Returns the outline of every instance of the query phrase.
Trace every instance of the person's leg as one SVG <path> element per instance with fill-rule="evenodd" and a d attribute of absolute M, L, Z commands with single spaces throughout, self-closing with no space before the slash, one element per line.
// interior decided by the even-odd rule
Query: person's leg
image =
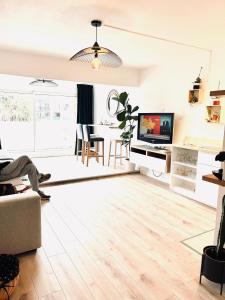
<path fill-rule="evenodd" d="M 0 179 L 1 181 L 8 180 L 18 177 L 23 176 L 22 173 L 24 172 L 22 172 L 24 168 L 27 164 L 32 163 L 32 162 L 28 156 L 22 156 L 11 162 L 5 167 L 1 170 L 0 175 Z M 36 170 L 37 174 L 39 174 L 37 170 L 36 168 Z M 37 168 L 35 166 L 33 167 Z"/>
<path fill-rule="evenodd" d="M 32 163 L 33 162 L 26 164 L 21 173 L 21 177 L 22 176 L 28 175 L 29 180 L 31 184 L 33 190 L 37 192 L 40 196 L 42 200 L 49 200 L 50 198 L 50 196 L 45 194 L 45 193 L 39 190 L 39 176 L 40 174 L 38 173 L 36 168 L 34 164 Z"/>
<path fill-rule="evenodd" d="M 20 176 L 23 176 L 28 175 L 29 180 L 33 190 L 36 191 L 40 190 L 39 189 L 39 184 L 38 175 L 39 175 L 35 166 L 31 161 L 30 163 L 26 164 L 22 170 L 21 169 Z"/>
<path fill-rule="evenodd" d="M 1 170 L 0 177 L 0 181 L 2 181 L 9 180 L 14 178 L 23 176 L 28 175 L 29 180 L 31 184 L 33 190 L 38 192 L 42 199 L 49 200 L 50 196 L 45 195 L 44 193 L 39 190 L 39 183 L 40 179 L 42 179 L 41 183 L 42 182 L 49 179 L 51 175 L 49 174 L 44 175 L 46 174 L 39 173 L 36 167 L 28 156 L 22 156 L 17 159 L 9 164 L 4 168 Z"/>

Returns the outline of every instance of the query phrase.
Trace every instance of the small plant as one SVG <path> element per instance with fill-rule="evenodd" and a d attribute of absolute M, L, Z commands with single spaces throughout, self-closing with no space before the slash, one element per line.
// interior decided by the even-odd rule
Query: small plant
<path fill-rule="evenodd" d="M 139 109 L 138 105 L 133 108 L 129 103 L 128 93 L 124 92 L 118 95 L 118 97 L 114 97 L 113 99 L 119 102 L 122 106 L 122 108 L 117 115 L 117 120 L 120 122 L 119 127 L 123 131 L 121 135 L 120 136 L 122 140 L 122 145 L 126 146 L 131 144 L 130 143 L 130 142 L 133 137 L 133 132 L 136 126 L 135 123 L 138 119 L 138 116 L 132 114 L 134 114 Z"/>

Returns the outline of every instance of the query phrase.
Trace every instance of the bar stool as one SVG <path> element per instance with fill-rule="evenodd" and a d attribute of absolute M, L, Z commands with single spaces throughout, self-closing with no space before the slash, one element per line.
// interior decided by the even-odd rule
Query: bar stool
<path fill-rule="evenodd" d="M 84 162 L 84 140 L 83 129 L 81 124 L 77 124 L 76 128 L 77 142 L 77 159 L 78 161 L 78 156 L 80 152 L 81 154 L 81 160 L 83 164 Z M 79 150 L 79 146 L 81 145 L 81 150 Z"/>
<path fill-rule="evenodd" d="M 84 146 L 84 160 L 86 155 L 87 156 L 87 160 L 86 165 L 88 166 L 90 156 L 91 157 L 96 157 L 96 161 L 99 162 L 99 157 L 102 157 L 103 161 L 103 167 L 104 165 L 104 138 L 94 134 L 90 134 L 90 129 L 88 125 L 83 125 Z M 99 154 L 99 142 L 102 142 L 102 154 Z M 94 152 L 91 148 L 91 143 L 94 143 L 95 148 Z"/>
<path fill-rule="evenodd" d="M 129 158 L 129 150 L 130 146 L 129 144 L 125 146 L 126 152 L 126 156 L 123 156 L 123 152 L 122 150 L 123 146 L 122 143 L 122 139 L 110 139 L 109 149 L 108 162 L 108 167 L 110 164 L 110 158 L 113 157 L 114 157 L 114 168 L 116 168 L 116 160 L 119 159 L 120 159 L 120 166 L 122 163 L 122 158 Z M 111 154 L 112 144 L 113 142 L 114 144 L 114 154 Z M 120 154 L 117 154 L 117 145 L 120 145 Z"/>

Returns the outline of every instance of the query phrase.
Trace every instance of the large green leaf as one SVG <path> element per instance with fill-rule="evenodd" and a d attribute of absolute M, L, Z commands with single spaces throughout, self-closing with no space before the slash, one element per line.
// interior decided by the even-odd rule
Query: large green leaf
<path fill-rule="evenodd" d="M 131 114 L 132 108 L 130 104 L 128 104 L 127 107 L 127 111 L 130 115 Z"/>
<path fill-rule="evenodd" d="M 129 95 L 125 92 L 121 93 L 119 96 L 119 100 L 118 101 L 124 106 L 125 106 L 128 96 Z"/>
<path fill-rule="evenodd" d="M 126 125 L 126 120 L 124 120 L 119 126 L 120 129 L 124 129 L 124 128 Z"/>
<path fill-rule="evenodd" d="M 135 106 L 132 110 L 131 114 L 132 113 L 133 113 L 139 109 L 139 106 Z"/>
<path fill-rule="evenodd" d="M 124 121 L 126 113 L 126 112 L 124 109 L 123 111 L 117 114 L 117 120 L 122 122 L 123 121 Z"/>

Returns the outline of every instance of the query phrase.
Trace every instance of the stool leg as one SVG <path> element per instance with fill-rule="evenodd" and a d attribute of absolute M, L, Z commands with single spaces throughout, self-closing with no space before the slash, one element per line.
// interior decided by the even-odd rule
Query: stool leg
<path fill-rule="evenodd" d="M 116 168 L 116 163 L 117 149 L 117 143 L 115 140 L 115 144 L 114 155 L 114 168 Z"/>
<path fill-rule="evenodd" d="M 129 152 L 128 154 L 129 147 L 130 146 L 126 145 L 126 157 L 128 160 L 129 156 Z"/>
<path fill-rule="evenodd" d="M 85 158 L 87 155 L 87 142 L 84 141 L 84 157 L 83 160 L 85 164 Z"/>
<path fill-rule="evenodd" d="M 108 162 L 108 167 L 110 164 L 111 150 L 111 148 L 112 142 L 110 139 L 109 149 Z"/>
<path fill-rule="evenodd" d="M 122 165 L 122 141 L 120 144 L 120 165 Z"/>
<path fill-rule="evenodd" d="M 97 140 L 96 145 L 96 150 L 95 148 L 96 152 L 96 161 L 99 162 L 99 143 Z"/>
<path fill-rule="evenodd" d="M 103 167 L 104 165 L 104 141 L 102 141 L 102 153 L 103 163 Z"/>
<path fill-rule="evenodd" d="M 78 154 L 79 144 L 78 146 L 79 143 L 79 139 L 77 139 L 76 148 L 76 152 L 77 152 L 76 154 L 77 158 L 77 162 L 78 160 Z"/>
<path fill-rule="evenodd" d="M 85 143 L 82 139 L 82 163 L 84 164 L 85 148 Z"/>
<path fill-rule="evenodd" d="M 90 154 L 90 142 L 87 142 L 87 161 L 86 165 L 88 168 Z"/>

